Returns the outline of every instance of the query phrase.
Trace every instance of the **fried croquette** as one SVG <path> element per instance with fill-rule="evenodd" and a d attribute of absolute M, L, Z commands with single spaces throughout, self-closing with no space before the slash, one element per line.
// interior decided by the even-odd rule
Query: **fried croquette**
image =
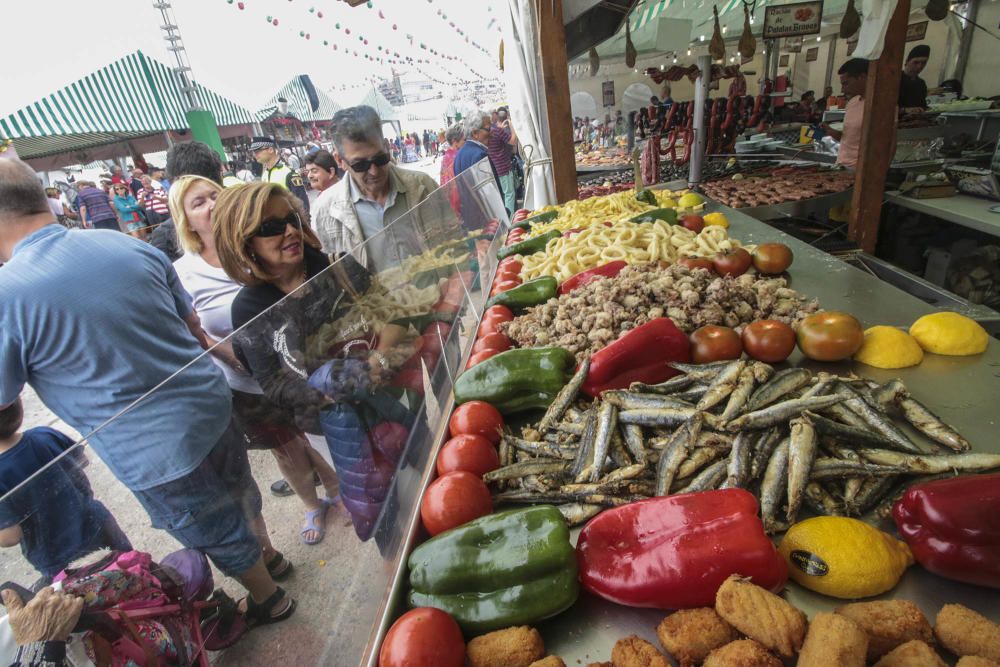
<path fill-rule="evenodd" d="M 471 667 L 527 667 L 545 656 L 544 641 L 537 630 L 528 626 L 508 628 L 488 633 L 470 640 L 467 645 L 466 654 Z"/>
<path fill-rule="evenodd" d="M 689 667 L 701 663 L 711 651 L 739 638 L 738 633 L 711 608 L 697 608 L 677 611 L 663 619 L 656 630 L 659 640 L 667 652 L 677 660 L 681 667 Z"/>
<path fill-rule="evenodd" d="M 612 649 L 611 662 L 614 667 L 670 667 L 669 661 L 649 642 L 635 635 L 631 635 L 617 641 Z"/>
<path fill-rule="evenodd" d="M 598 662 L 596 663 L 588 663 L 585 667 L 615 667 L 611 662 Z"/>
<path fill-rule="evenodd" d="M 732 575 L 722 584 L 716 595 L 715 611 L 727 622 L 743 634 L 784 657 L 791 658 L 801 648 L 807 625 L 805 614 L 775 594 L 736 575 Z"/>
<path fill-rule="evenodd" d="M 1000 663 L 978 656 L 964 656 L 958 660 L 955 667 L 1000 667 Z"/>
<path fill-rule="evenodd" d="M 918 639 L 929 644 L 934 644 L 933 633 L 930 623 L 916 604 L 908 600 L 883 600 L 848 604 L 840 607 L 835 612 L 854 621 L 864 630 L 869 639 L 867 659 L 873 661 L 907 641 Z"/>
<path fill-rule="evenodd" d="M 936 617 L 934 633 L 943 647 L 958 656 L 976 656 L 986 658 L 995 662 L 1000 662 L 1000 626 L 974 611 L 960 604 L 948 604 L 943 606 Z"/>
<path fill-rule="evenodd" d="M 946 664 L 928 644 L 919 640 L 911 640 L 894 649 L 875 663 L 874 667 L 947 667 Z"/>
<path fill-rule="evenodd" d="M 703 663 L 703 667 L 782 667 L 782 662 L 774 655 L 768 651 L 759 643 L 750 639 L 744 639 L 731 642 L 712 651 Z"/>
<path fill-rule="evenodd" d="M 841 667 L 865 667 L 868 642 L 868 638 L 864 631 L 858 624 L 846 617 L 832 613 L 817 613 L 811 621 L 797 663 L 798 667 L 826 667 L 830 665 Z"/>
<path fill-rule="evenodd" d="M 566 667 L 565 662 L 560 657 L 552 655 L 554 656 L 548 656 L 529 665 L 529 667 Z"/>

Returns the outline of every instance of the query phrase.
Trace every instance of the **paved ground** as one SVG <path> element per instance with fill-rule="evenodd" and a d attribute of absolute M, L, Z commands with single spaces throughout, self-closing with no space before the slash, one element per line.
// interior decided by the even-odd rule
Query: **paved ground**
<path fill-rule="evenodd" d="M 344 507 L 338 504 L 327 516 L 327 536 L 321 544 L 307 547 L 298 536 L 304 509 L 295 497 L 277 498 L 268 493 L 269 484 L 280 477 L 271 454 L 254 450 L 250 455 L 254 475 L 264 495 L 264 514 L 274 546 L 296 565 L 292 577 L 282 584 L 299 602 L 295 615 L 286 622 L 253 630 L 232 649 L 213 655 L 213 663 L 222 667 L 252 665 L 353 665 L 348 656 L 359 655 L 368 638 L 390 575 L 374 544 L 359 542 Z M 150 526 L 148 516 L 129 491 L 120 484 L 97 456 L 90 452 L 87 473 L 97 497 L 109 508 L 136 549 L 149 552 L 157 559 L 181 547 L 171 536 Z M 0 581 L 13 581 L 29 587 L 39 576 L 16 548 L 0 550 Z M 80 436 L 49 411 L 29 388 L 22 396 L 25 408 L 24 428 L 48 425 L 75 438 Z M 424 171 L 437 180 L 441 162 L 427 159 L 404 167 Z M 215 572 L 216 582 L 237 599 L 244 594 L 238 583 Z"/>

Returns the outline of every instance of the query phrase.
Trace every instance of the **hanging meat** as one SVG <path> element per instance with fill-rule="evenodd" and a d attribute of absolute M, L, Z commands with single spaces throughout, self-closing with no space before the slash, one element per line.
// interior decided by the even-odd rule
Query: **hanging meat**
<path fill-rule="evenodd" d="M 597 51 L 595 47 L 591 47 L 588 54 L 590 71 L 590 76 L 596 76 L 599 70 L 600 64 L 600 58 Z"/>
<path fill-rule="evenodd" d="M 861 23 L 861 18 L 855 7 L 855 0 L 849 0 L 841 23 L 839 34 L 841 38 L 846 38 L 850 37 L 856 33 L 860 27 Z"/>
<path fill-rule="evenodd" d="M 750 21 L 750 14 L 748 6 L 745 4 L 743 5 L 745 18 L 744 22 L 743 33 L 740 38 L 738 45 L 738 51 L 743 59 L 750 59 L 755 55 L 756 41 L 752 33 Z"/>
<path fill-rule="evenodd" d="M 631 38 L 629 21 L 626 18 L 626 35 L 625 56 L 625 60 L 627 67 L 634 68 L 637 57 L 637 51 L 633 43 Z"/>
<path fill-rule="evenodd" d="M 717 7 L 713 4 L 714 26 L 713 34 L 709 46 L 709 55 L 715 60 L 725 60 L 725 48 L 724 41 L 722 36 Z"/>
<path fill-rule="evenodd" d="M 939 21 L 945 19 L 949 11 L 949 0 L 928 0 L 927 4 L 924 11 L 927 16 L 930 20 Z"/>

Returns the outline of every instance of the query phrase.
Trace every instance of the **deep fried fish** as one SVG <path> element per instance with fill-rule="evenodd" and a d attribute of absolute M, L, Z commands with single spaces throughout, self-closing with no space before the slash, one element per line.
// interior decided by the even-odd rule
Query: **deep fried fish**
<path fill-rule="evenodd" d="M 791 658 L 801 649 L 807 623 L 805 614 L 775 594 L 736 575 L 732 575 L 722 584 L 716 595 L 715 609 L 722 618 L 742 633 L 784 657 Z"/>
<path fill-rule="evenodd" d="M 868 637 L 859 625 L 845 616 L 831 613 L 817 613 L 811 621 L 797 663 L 798 667 L 826 667 L 830 665 L 841 667 L 864 667 L 866 663 Z"/>
<path fill-rule="evenodd" d="M 681 667 L 687 667 L 701 663 L 711 651 L 739 638 L 735 629 L 727 623 L 712 608 L 697 608 L 677 611 L 663 619 L 656 630 L 659 640 L 668 653 L 676 659 Z"/>
<path fill-rule="evenodd" d="M 934 644 L 933 633 L 930 623 L 916 604 L 908 600 L 883 600 L 848 604 L 838 608 L 836 612 L 851 619 L 861 627 L 869 637 L 867 658 L 872 662 L 902 644 L 915 638 L 929 644 Z"/>

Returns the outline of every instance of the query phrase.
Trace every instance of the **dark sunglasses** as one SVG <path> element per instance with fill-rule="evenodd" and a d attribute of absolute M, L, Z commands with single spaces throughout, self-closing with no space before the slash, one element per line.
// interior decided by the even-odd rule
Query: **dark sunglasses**
<path fill-rule="evenodd" d="M 387 153 L 382 152 L 369 159 L 361 159 L 354 162 L 349 165 L 354 172 L 361 173 L 368 171 L 373 164 L 376 166 L 381 167 L 389 163 L 391 158 Z"/>
<path fill-rule="evenodd" d="M 261 237 L 271 237 L 283 235 L 288 225 L 292 225 L 295 229 L 301 229 L 301 222 L 297 213 L 293 212 L 283 218 L 274 218 L 263 221 L 256 231 L 254 232 L 254 236 Z"/>

